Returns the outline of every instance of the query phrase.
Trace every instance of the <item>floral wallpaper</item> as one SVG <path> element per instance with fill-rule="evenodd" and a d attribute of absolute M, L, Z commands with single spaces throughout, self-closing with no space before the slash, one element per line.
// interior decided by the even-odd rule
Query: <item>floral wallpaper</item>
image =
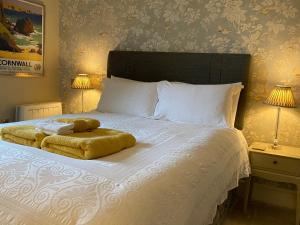
<path fill-rule="evenodd" d="M 276 108 L 262 103 L 274 85 L 282 83 L 292 85 L 297 102 L 300 106 L 300 0 L 155 0 L 60 0 L 60 52 L 62 95 L 65 106 L 65 112 L 80 112 L 80 92 L 70 89 L 70 80 L 77 72 L 85 72 L 96 75 L 105 75 L 108 51 L 112 49 L 131 50 L 166 51 L 191 52 L 250 53 L 253 57 L 250 76 L 250 85 L 248 93 L 247 109 L 244 133 L 249 143 L 256 141 L 263 141 L 272 142 L 274 134 L 276 114 Z M 299 109 L 284 109 L 281 118 L 279 137 L 281 144 L 300 146 L 300 113 Z M 85 110 L 95 109 L 101 92 L 97 90 L 86 91 L 85 98 Z"/>

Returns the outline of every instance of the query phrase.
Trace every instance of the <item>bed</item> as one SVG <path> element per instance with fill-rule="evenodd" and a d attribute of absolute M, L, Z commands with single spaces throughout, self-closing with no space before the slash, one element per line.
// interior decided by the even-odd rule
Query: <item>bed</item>
<path fill-rule="evenodd" d="M 95 160 L 87 161 L 73 159 L 49 153 L 33 148 L 0 141 L 0 221 L 4 224 L 93 224 L 116 225 L 154 225 L 158 224 L 183 225 L 207 225 L 212 223 L 218 206 L 226 199 L 228 191 L 238 186 L 239 179 L 249 176 L 250 171 L 247 150 L 247 144 L 241 132 L 237 129 L 205 127 L 205 129 L 193 124 L 185 124 L 113 113 L 100 113 L 96 111 L 84 115 L 101 120 L 102 126 L 133 133 L 137 140 L 136 146 L 116 154 Z M 234 82 L 242 82 L 246 87 L 250 55 L 222 54 L 176 53 L 162 53 L 113 51 L 109 53 L 108 68 L 108 75 L 119 75 L 124 78 L 150 82 L 163 80 L 178 81 L 196 84 L 218 84 Z M 244 105 L 245 90 L 241 98 L 235 127 L 242 129 Z M 34 124 L 38 121 L 27 121 L 21 123 Z M 77 117 L 80 115 L 65 115 L 62 117 Z"/>

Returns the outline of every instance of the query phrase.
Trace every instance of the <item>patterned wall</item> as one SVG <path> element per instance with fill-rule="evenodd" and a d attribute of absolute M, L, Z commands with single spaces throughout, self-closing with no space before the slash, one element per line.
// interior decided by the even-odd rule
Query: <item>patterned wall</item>
<path fill-rule="evenodd" d="M 253 55 L 253 60 L 251 68 L 250 88 L 248 102 L 248 107 L 244 132 L 249 142 L 258 140 L 271 141 L 274 133 L 276 108 L 262 104 L 274 84 L 285 83 L 293 86 L 298 103 L 300 104 L 300 0 L 151 0 L 60 0 L 60 35 L 62 91 L 66 112 L 75 112 L 80 110 L 80 93 L 76 90 L 70 90 L 70 78 L 79 71 L 95 74 L 105 74 L 107 53 L 111 49 L 134 50 L 197 52 L 212 52 L 249 53 Z M 284 109 L 282 115 L 280 134 L 281 143 L 300 146 L 300 109 Z M 99 90 L 86 92 L 86 111 L 95 108 L 99 97 Z"/>

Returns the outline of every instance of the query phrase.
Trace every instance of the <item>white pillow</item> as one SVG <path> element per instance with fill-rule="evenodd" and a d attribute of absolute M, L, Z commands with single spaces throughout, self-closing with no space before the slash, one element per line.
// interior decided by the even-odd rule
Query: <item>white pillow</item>
<path fill-rule="evenodd" d="M 232 128 L 234 127 L 237 113 L 238 106 L 240 95 L 241 92 L 244 87 L 242 84 L 243 83 L 237 83 L 233 84 L 232 90 L 233 92 L 232 101 L 232 107 L 230 120 L 230 124 Z"/>
<path fill-rule="evenodd" d="M 243 86 L 241 83 L 218 85 L 196 85 L 181 83 L 171 83 L 167 81 L 163 81 L 158 84 L 158 97 L 159 101 L 154 114 L 155 119 L 171 120 L 169 121 L 193 123 L 205 126 L 220 127 L 234 127 L 235 116 L 238 102 L 239 94 Z"/>
<path fill-rule="evenodd" d="M 105 78 L 103 84 L 103 89 L 101 97 L 98 106 L 98 110 L 102 112 L 108 112 L 125 114 L 138 116 L 143 117 L 149 117 L 153 116 L 158 99 L 157 94 L 157 83 L 150 83 L 142 82 L 119 78 L 114 77 L 113 79 Z"/>

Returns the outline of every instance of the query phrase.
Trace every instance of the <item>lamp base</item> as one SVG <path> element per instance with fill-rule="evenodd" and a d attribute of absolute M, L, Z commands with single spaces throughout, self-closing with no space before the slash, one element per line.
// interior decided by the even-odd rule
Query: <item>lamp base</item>
<path fill-rule="evenodd" d="M 274 150 L 279 150 L 280 148 L 280 146 L 278 145 L 274 145 L 273 143 L 272 148 Z"/>
<path fill-rule="evenodd" d="M 278 143 L 278 139 L 274 139 L 274 141 L 272 145 L 272 149 L 275 150 L 279 150 L 280 149 L 280 145 Z"/>

